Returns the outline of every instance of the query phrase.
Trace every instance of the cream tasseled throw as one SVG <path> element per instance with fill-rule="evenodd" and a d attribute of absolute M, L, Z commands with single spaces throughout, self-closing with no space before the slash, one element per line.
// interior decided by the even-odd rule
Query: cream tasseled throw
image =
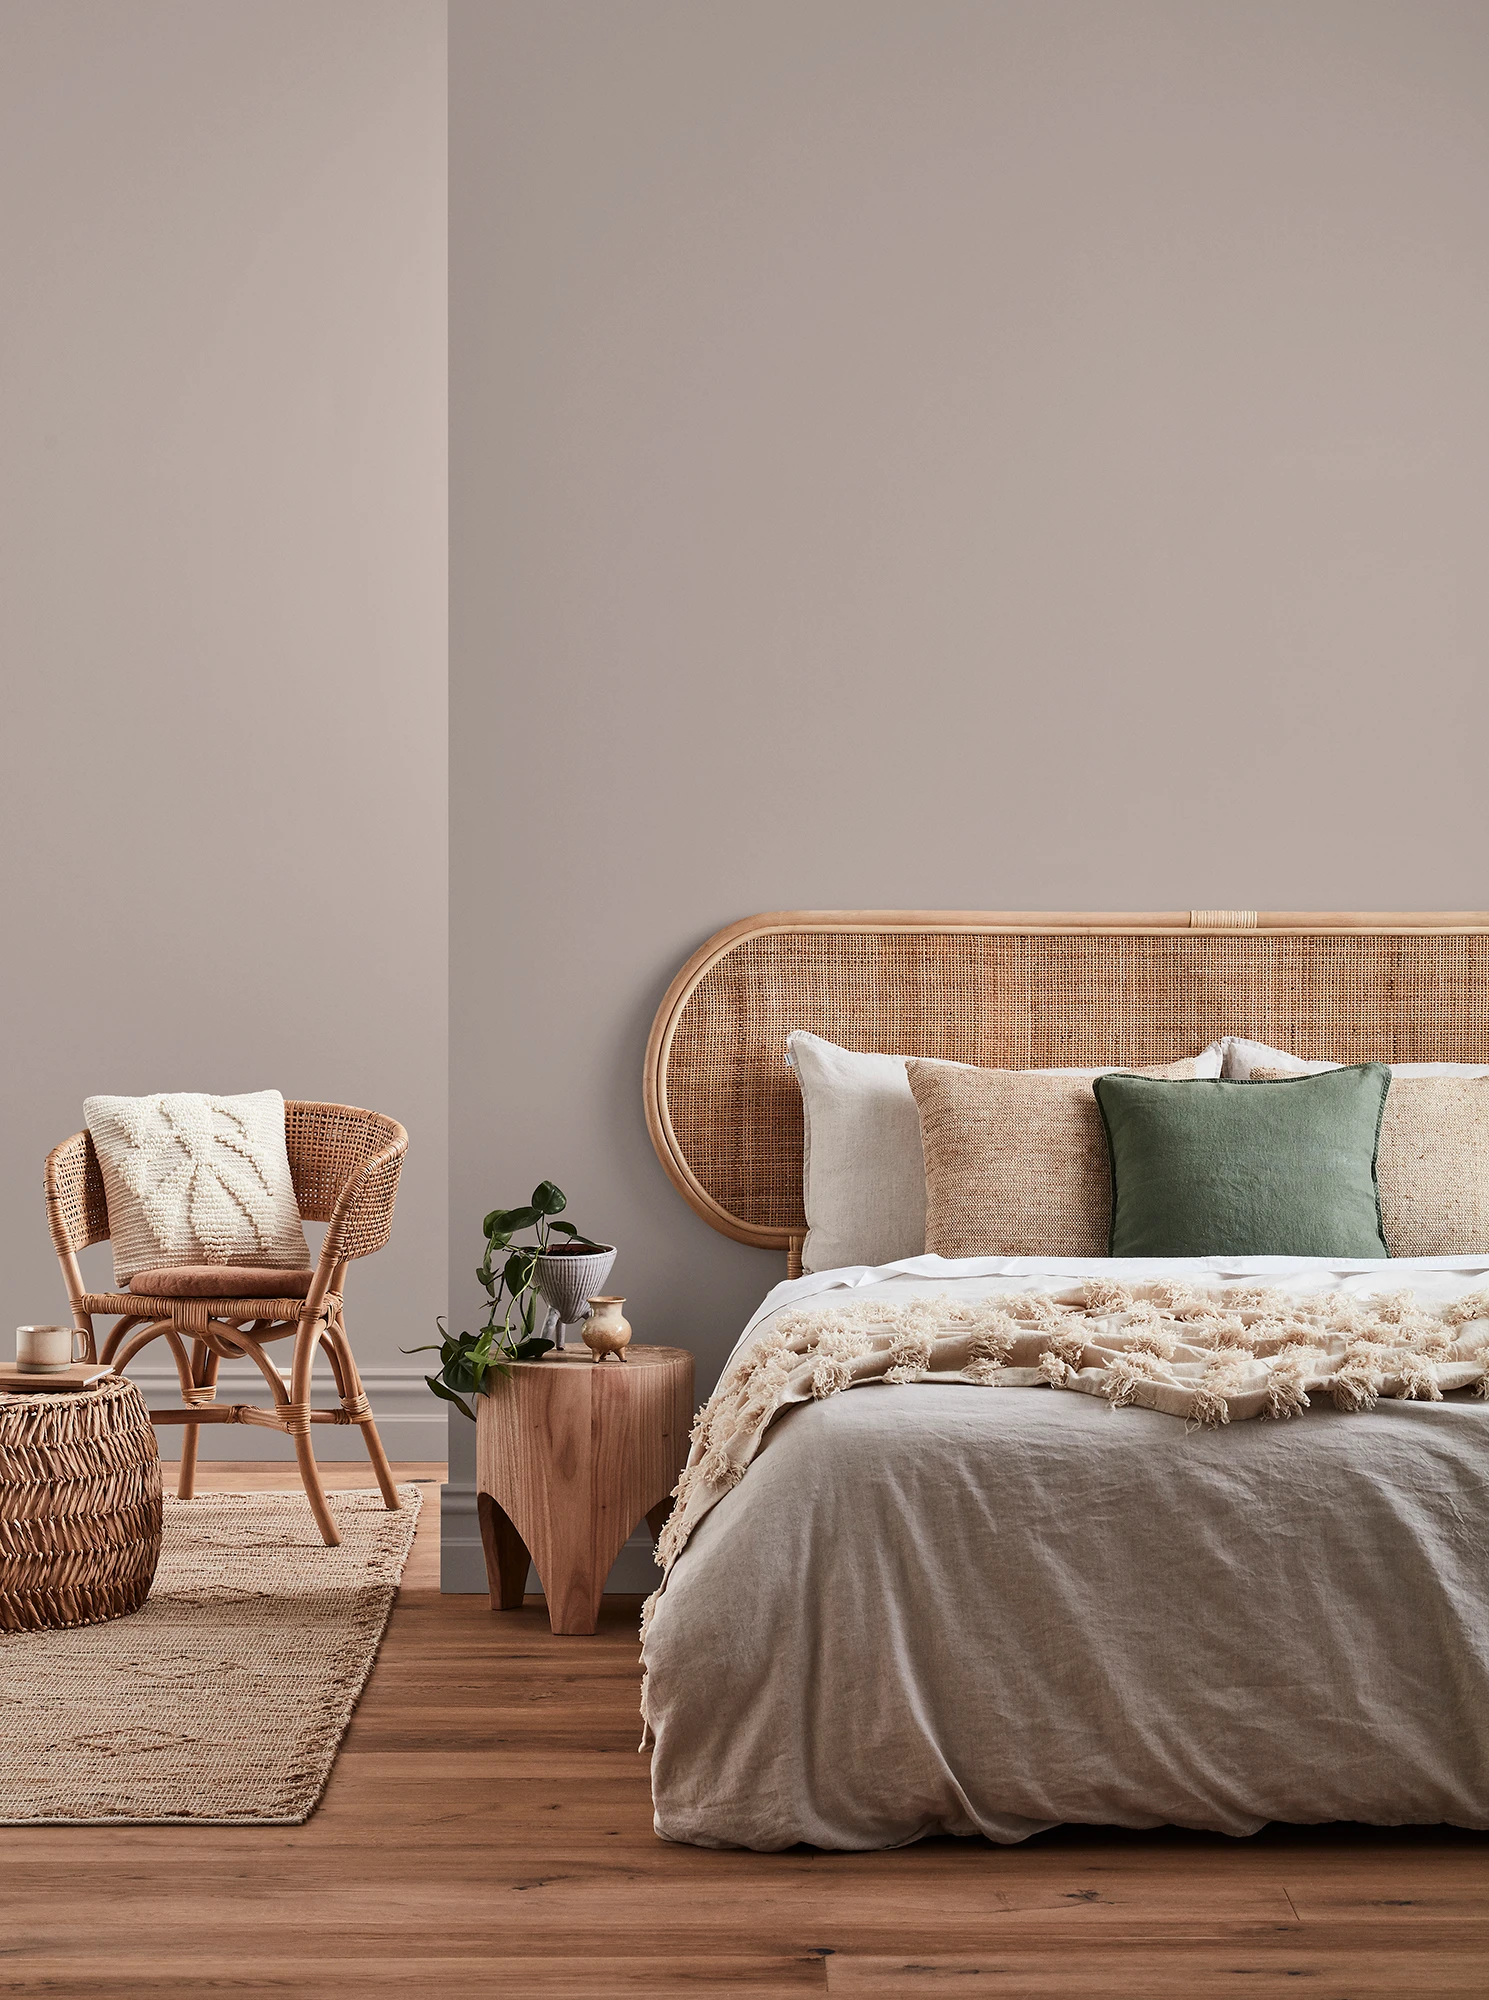
<path fill-rule="evenodd" d="M 1489 1395 L 1489 1289 L 1429 1312 L 1407 1291 L 1369 1298 L 1289 1295 L 1271 1286 L 1243 1285 L 1211 1290 L 1165 1282 L 1131 1286 L 1091 1279 L 1058 1296 L 1015 1294 L 964 1302 L 945 1295 L 788 1311 L 738 1356 L 699 1415 L 672 1514 L 657 1543 L 664 1582 L 643 1607 L 643 1634 L 672 1567 L 700 1520 L 742 1479 L 771 1423 L 787 1407 L 872 1382 L 907 1383 L 931 1377 L 989 1387 L 1053 1387 L 1103 1397 L 1115 1407 L 1137 1404 L 1207 1427 L 1258 1416 L 1286 1418 L 1309 1406 L 1309 1392 L 1327 1392 L 1342 1411 L 1369 1411 L 1381 1397 L 1437 1401 L 1447 1392 L 1472 1386 Z"/>

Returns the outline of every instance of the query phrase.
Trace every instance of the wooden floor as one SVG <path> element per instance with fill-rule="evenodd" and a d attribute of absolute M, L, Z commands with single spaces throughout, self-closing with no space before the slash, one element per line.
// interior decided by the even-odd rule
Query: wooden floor
<path fill-rule="evenodd" d="M 0 1829 L 0 1993 L 80 1996 L 323 1995 L 335 2000 L 711 1995 L 743 2000 L 825 1993 L 837 2000 L 973 2000 L 985 1995 L 1180 2000 L 1209 1995 L 1375 2000 L 1404 1995 L 1489 1996 L 1489 1837 L 1449 1832 L 1274 1831 L 1244 1842 L 1199 1835 L 1057 1832 L 1012 1848 L 948 1839 L 876 1855 L 714 1853 L 663 1844 L 652 1833 L 646 1758 L 637 1754 L 635 1602 L 609 1599 L 597 1638 L 554 1639 L 538 1602 L 493 1618 L 482 1599 L 438 1596 L 438 1467 L 401 1467 L 400 1477 L 427 1480 L 420 1532 L 391 1627 L 321 1807 L 304 1828 Z M 284 1486 L 286 1467 L 203 1466 L 203 1487 Z M 327 1467 L 334 1486 L 366 1483 L 359 1466 Z"/>

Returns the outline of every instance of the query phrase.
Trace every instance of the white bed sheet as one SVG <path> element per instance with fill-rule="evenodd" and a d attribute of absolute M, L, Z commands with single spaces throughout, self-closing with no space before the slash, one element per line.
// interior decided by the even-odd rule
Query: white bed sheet
<path fill-rule="evenodd" d="M 1245 1835 L 1270 1820 L 1489 1825 L 1489 1407 L 1474 1397 L 1387 1403 L 1357 1416 L 1318 1406 L 1293 1419 L 1198 1431 L 1169 1416 L 1046 1391 L 924 1382 L 867 1386 L 793 1409 L 773 1426 L 746 1478 L 705 1517 L 675 1566 L 644 1645 L 657 1831 L 705 1845 L 880 1847 L 947 1832 L 1015 1841 L 1060 1822 L 1194 1826 Z M 814 1274 L 774 1288 L 740 1338 L 744 1347 L 785 1307 L 855 1297 L 1062 1291 L 1084 1278 L 1260 1282 L 1304 1292 L 1410 1291 L 1433 1307 L 1484 1287 L 1489 1258 L 1336 1262 L 1312 1259 L 1101 1260 L 920 1258 L 885 1267 Z"/>

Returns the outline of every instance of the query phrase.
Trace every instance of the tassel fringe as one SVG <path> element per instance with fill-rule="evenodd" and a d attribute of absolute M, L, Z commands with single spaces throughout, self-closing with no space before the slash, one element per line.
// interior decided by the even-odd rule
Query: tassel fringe
<path fill-rule="evenodd" d="M 1489 1394 L 1489 1288 L 1429 1313 L 1405 1290 L 1371 1299 L 1288 1295 L 1271 1286 L 1239 1286 L 1206 1294 L 1187 1284 L 1159 1283 L 1135 1288 L 1094 1278 L 1060 1298 L 1017 1293 L 971 1301 L 929 1295 L 901 1303 L 875 1299 L 783 1311 L 736 1360 L 692 1425 L 690 1458 L 674 1490 L 676 1504 L 656 1543 L 664 1580 L 642 1607 L 643 1641 L 664 1596 L 668 1576 L 699 1521 L 744 1478 L 767 1428 L 792 1403 L 825 1401 L 861 1383 L 906 1384 L 941 1375 L 982 1387 L 1010 1383 L 1100 1393 L 1115 1410 L 1139 1403 L 1183 1416 L 1190 1425 L 1214 1430 L 1231 1423 L 1235 1398 L 1248 1397 L 1242 1412 L 1286 1421 L 1310 1407 L 1309 1390 L 1326 1390 L 1341 1411 L 1368 1413 L 1386 1396 L 1440 1402 L 1445 1383 Z"/>

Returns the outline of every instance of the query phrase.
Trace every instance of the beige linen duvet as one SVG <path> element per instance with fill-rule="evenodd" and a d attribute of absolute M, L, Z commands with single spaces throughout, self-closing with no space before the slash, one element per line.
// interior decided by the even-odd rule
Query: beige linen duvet
<path fill-rule="evenodd" d="M 1161 1410 L 1036 1387 L 1030 1370 L 1016 1386 L 964 1380 L 876 1381 L 787 1406 L 764 1429 L 744 1474 L 697 1516 L 651 1615 L 643 1652 L 657 1832 L 708 1846 L 874 1848 L 950 1832 L 1014 1842 L 1057 1822 L 1187 1826 L 1248 1834 L 1269 1820 L 1489 1823 L 1489 1405 L 1467 1390 L 1346 1410 L 1316 1391 L 1292 1417 L 1202 1426 Z M 1401 1293 L 1463 1337 L 1465 1300 L 1489 1286 L 1489 1258 L 1336 1265 L 1317 1260 L 1215 1259 L 1196 1263 L 924 1258 L 879 1270 L 818 1274 L 775 1289 L 735 1352 L 769 1340 L 784 1316 L 859 1300 L 1077 1298 L 1087 1281 L 1142 1288 L 1177 1283 L 1205 1296 L 1275 1286 L 1311 1316 Z"/>

